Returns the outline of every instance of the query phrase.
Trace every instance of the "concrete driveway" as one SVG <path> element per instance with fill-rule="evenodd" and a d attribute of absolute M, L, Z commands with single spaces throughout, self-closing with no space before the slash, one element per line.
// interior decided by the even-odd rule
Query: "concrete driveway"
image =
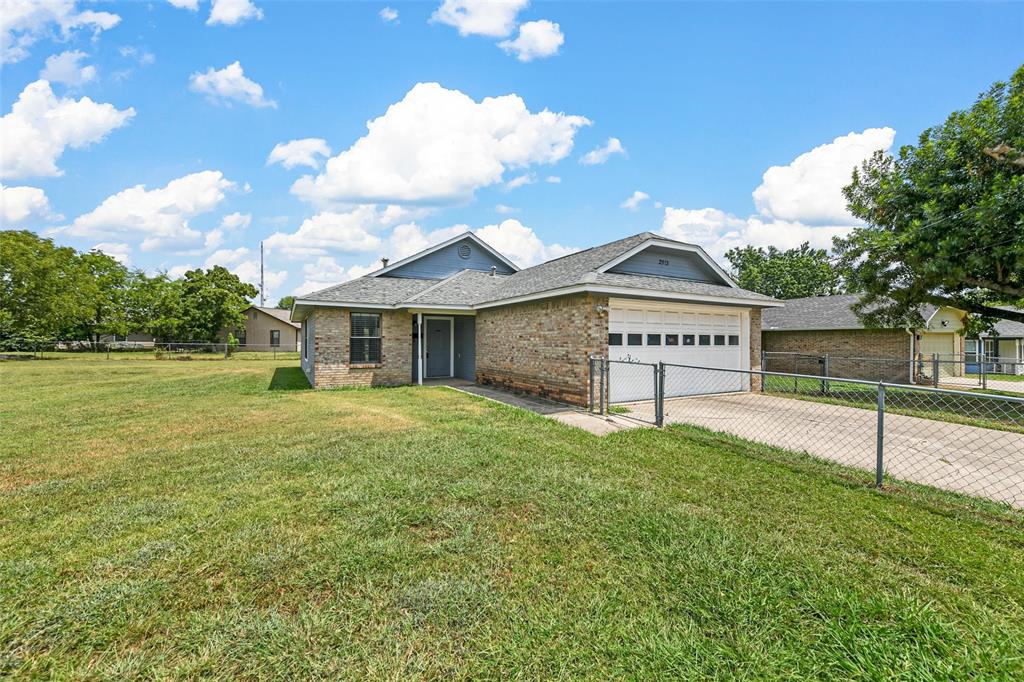
<path fill-rule="evenodd" d="M 733 394 L 666 399 L 665 404 L 665 422 L 696 425 L 867 470 L 875 471 L 877 412 L 871 410 L 751 393 Z M 915 417 L 885 413 L 885 472 L 893 477 L 1008 503 L 1024 509 L 1024 434 L 1013 433 Z M 628 404 L 632 417 L 651 418 L 653 402 Z"/>

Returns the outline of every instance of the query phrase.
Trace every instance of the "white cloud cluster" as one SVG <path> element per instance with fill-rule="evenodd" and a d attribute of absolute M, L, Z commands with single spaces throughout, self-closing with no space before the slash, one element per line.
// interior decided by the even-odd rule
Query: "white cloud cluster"
<path fill-rule="evenodd" d="M 509 35 L 515 27 L 517 14 L 529 4 L 529 0 L 444 0 L 441 5 L 431 16 L 431 21 L 445 24 L 455 27 L 461 36 L 480 35 L 491 37 L 504 37 Z"/>
<path fill-rule="evenodd" d="M 798 157 L 787 166 L 773 166 L 764 173 L 762 184 L 752 192 L 759 215 L 742 218 L 715 208 L 690 209 L 666 207 L 660 232 L 669 237 L 702 245 L 715 257 L 720 258 L 730 248 L 747 245 L 760 246 L 773 245 L 782 249 L 793 248 L 806 241 L 816 248 L 830 248 L 834 237 L 846 235 L 858 223 L 846 210 L 841 188 L 849 182 L 853 169 L 877 149 L 889 150 L 896 135 L 891 128 L 877 128 L 843 136 Z"/>
<path fill-rule="evenodd" d="M 99 251 L 115 259 L 123 265 L 130 265 L 131 246 L 127 243 L 111 242 L 102 242 L 94 245 L 91 250 Z"/>
<path fill-rule="evenodd" d="M 532 229 L 515 219 L 507 219 L 496 225 L 488 225 L 474 231 L 476 235 L 521 267 L 528 267 L 551 259 L 560 257 L 579 250 L 578 248 L 563 246 L 559 244 L 545 244 Z"/>
<path fill-rule="evenodd" d="M 330 287 L 351 278 L 343 267 L 338 264 L 335 259 L 329 256 L 320 256 L 313 262 L 303 265 L 304 281 L 294 290 L 298 294 L 306 294 Z"/>
<path fill-rule="evenodd" d="M 141 239 L 141 250 L 148 251 L 169 245 L 182 244 L 198 241 L 202 234 L 189 226 L 189 219 L 214 210 L 226 198 L 226 192 L 237 187 L 236 183 L 226 179 L 220 171 L 207 170 L 191 174 L 171 181 L 164 187 L 148 190 L 142 184 L 131 187 L 108 197 L 94 210 L 75 219 L 72 224 L 56 230 L 70 236 L 83 237 L 113 237 Z"/>
<path fill-rule="evenodd" d="M 111 13 L 91 10 L 79 11 L 75 0 L 0 0 L 0 63 L 15 63 L 28 56 L 30 47 L 41 38 L 51 35 L 56 35 L 63 39 L 69 39 L 79 29 L 90 29 L 95 34 L 111 29 L 120 22 L 120 16 Z"/>
<path fill-rule="evenodd" d="M 74 87 L 80 86 L 96 78 L 97 72 L 96 67 L 91 65 L 82 66 L 81 62 L 88 56 L 84 52 L 77 50 L 73 51 L 66 51 L 58 55 L 52 55 L 46 60 L 44 69 L 40 73 L 39 77 L 43 80 L 60 83 Z"/>
<path fill-rule="evenodd" d="M 556 162 L 570 153 L 577 129 L 591 123 L 585 117 L 547 111 L 531 113 L 521 98 L 513 94 L 476 101 L 457 90 L 449 90 L 436 83 L 419 83 L 381 116 L 368 123 L 368 133 L 349 148 L 327 161 L 325 170 L 316 177 L 306 176 L 294 182 L 292 193 L 313 202 L 385 203 L 428 202 L 433 204 L 469 200 L 477 189 L 501 182 L 504 170 Z"/>
<path fill-rule="evenodd" d="M 167 0 L 173 6 L 180 9 L 186 9 L 192 11 L 197 11 L 199 6 L 199 0 Z"/>
<path fill-rule="evenodd" d="M 506 39 L 498 43 L 499 47 L 522 62 L 528 62 L 538 58 L 550 57 L 557 54 L 565 40 L 559 24 L 545 19 L 527 22 L 520 25 L 518 35 L 514 40 L 510 37 L 516 27 L 518 13 L 529 5 L 529 0 L 445 0 L 431 16 L 431 22 L 443 23 L 455 27 L 461 36 L 476 35 Z"/>
<path fill-rule="evenodd" d="M 303 258 L 341 253 L 363 253 L 378 249 L 383 243 L 377 233 L 387 225 L 392 223 L 401 213 L 390 212 L 372 205 L 362 205 L 347 211 L 324 211 L 304 220 L 297 230 L 291 233 L 276 232 L 265 240 L 265 246 L 272 251 L 281 253 L 290 258 Z"/>
<path fill-rule="evenodd" d="M 399 12 L 393 8 L 389 7 L 385 7 L 380 10 L 379 15 L 382 20 L 387 23 L 398 23 L 399 16 Z"/>
<path fill-rule="evenodd" d="M 560 48 L 564 43 L 564 37 L 558 24 L 545 19 L 523 23 L 519 28 L 519 33 L 515 40 L 504 40 L 498 44 L 506 53 L 514 54 L 519 61 L 528 62 L 538 58 L 550 57 L 557 54 Z"/>
<path fill-rule="evenodd" d="M 218 24 L 232 26 L 251 19 L 260 20 L 264 17 L 262 10 L 258 8 L 249 0 L 213 0 L 211 11 L 206 25 L 214 25 Z"/>
<path fill-rule="evenodd" d="M 614 137 L 609 137 L 605 144 L 590 151 L 580 158 L 580 163 L 584 165 L 596 165 L 603 164 L 613 155 L 618 154 L 625 155 L 626 151 L 619 139 Z"/>
<path fill-rule="evenodd" d="M 95 102 L 86 96 L 79 99 L 56 97 L 47 81 L 39 80 L 27 85 L 12 106 L 11 112 L 0 118 L 0 138 L 3 142 L 3 153 L 0 157 L 0 178 L 11 178 L 31 176 L 58 176 L 63 173 L 55 163 L 67 147 L 81 148 L 104 139 L 109 132 L 126 124 L 136 114 L 133 108 L 119 110 L 111 104 Z"/>
<path fill-rule="evenodd" d="M 231 106 L 232 102 L 240 102 L 256 108 L 268 107 L 276 108 L 277 102 L 265 98 L 262 86 L 245 76 L 239 61 L 235 61 L 222 69 L 216 70 L 210 66 L 205 73 L 195 72 L 189 78 L 189 88 L 193 91 L 205 95 L 211 103 Z"/>
<path fill-rule="evenodd" d="M 248 247 L 239 247 L 234 249 L 221 249 L 210 254 L 205 260 L 202 267 L 207 270 L 219 265 L 238 276 L 240 280 L 258 287 L 260 283 L 260 261 Z M 264 266 L 263 276 L 264 284 L 266 288 L 265 297 L 271 299 L 274 293 L 284 282 L 288 276 L 287 270 L 275 270 Z M 172 276 L 181 276 L 185 271 L 192 269 L 190 265 L 173 267 L 168 274 Z"/>
<path fill-rule="evenodd" d="M 331 150 L 325 139 L 318 138 L 304 138 L 276 144 L 266 160 L 267 165 L 275 163 L 280 163 L 288 170 L 300 165 L 308 166 L 315 169 L 319 168 L 321 163 L 320 157 L 327 157 L 331 155 Z"/>
<path fill-rule="evenodd" d="M 631 211 L 636 211 L 641 203 L 651 198 L 650 195 L 645 192 L 639 190 L 635 190 L 630 197 L 629 197 L 620 204 L 620 207 L 625 208 Z"/>
<path fill-rule="evenodd" d="M 60 216 L 54 215 L 52 211 L 47 197 L 42 189 L 25 186 L 17 186 L 13 187 L 0 184 L 0 226 L 7 228 L 16 228 L 22 223 L 42 219 L 60 219 Z"/>

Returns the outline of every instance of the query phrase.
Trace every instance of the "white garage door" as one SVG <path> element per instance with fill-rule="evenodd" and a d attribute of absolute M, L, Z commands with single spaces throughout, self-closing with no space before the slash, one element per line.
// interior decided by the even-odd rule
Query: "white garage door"
<path fill-rule="evenodd" d="M 702 367 L 740 369 L 749 366 L 743 361 L 748 355 L 748 319 L 746 313 L 728 308 L 612 299 L 609 306 L 609 359 L 648 363 L 661 362 Z M 675 369 L 666 372 L 666 397 L 742 391 L 749 387 L 749 377 L 742 373 Z M 612 362 L 610 367 L 609 388 L 611 402 L 653 399 L 653 373 L 649 367 L 633 367 Z"/>

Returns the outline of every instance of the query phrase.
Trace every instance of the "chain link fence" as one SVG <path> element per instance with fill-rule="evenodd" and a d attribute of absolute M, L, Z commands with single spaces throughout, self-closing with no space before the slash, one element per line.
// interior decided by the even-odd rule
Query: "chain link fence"
<path fill-rule="evenodd" d="M 819 372 L 805 373 L 728 369 L 660 363 L 644 364 L 594 358 L 590 362 L 596 381 L 591 410 L 620 414 L 653 425 L 685 424 L 834 462 L 861 471 L 876 485 L 904 481 L 986 498 L 1024 509 L 1024 397 L 827 376 Z M 616 381 L 626 386 L 616 391 Z"/>
<path fill-rule="evenodd" d="M 282 345 L 276 346 L 268 344 L 237 344 L 202 342 L 87 341 L 77 340 L 51 340 L 47 341 L 31 340 L 8 340 L 0 342 L 0 360 L 43 359 L 50 358 L 84 356 L 107 359 L 126 360 L 226 360 L 235 359 L 258 360 L 286 360 L 299 358 L 299 351 Z"/>
<path fill-rule="evenodd" d="M 821 355 L 793 352 L 766 351 L 762 353 L 762 369 L 768 371 L 905 384 L 971 388 L 978 387 L 1024 393 L 1024 362 L 1012 358 L 984 357 L 965 355 L 918 354 L 911 360 L 881 357 L 856 357 L 828 354 Z"/>

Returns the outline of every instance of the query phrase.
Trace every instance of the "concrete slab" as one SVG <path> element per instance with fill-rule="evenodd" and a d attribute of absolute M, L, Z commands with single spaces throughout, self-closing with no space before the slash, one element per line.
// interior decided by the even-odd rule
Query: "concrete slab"
<path fill-rule="evenodd" d="M 596 435 L 605 435 L 626 429 L 636 428 L 644 425 L 636 421 L 613 415 L 603 417 L 578 408 L 531 396 L 512 393 L 498 388 L 465 382 L 443 384 L 453 389 L 539 414 L 576 428 L 580 428 Z"/>

